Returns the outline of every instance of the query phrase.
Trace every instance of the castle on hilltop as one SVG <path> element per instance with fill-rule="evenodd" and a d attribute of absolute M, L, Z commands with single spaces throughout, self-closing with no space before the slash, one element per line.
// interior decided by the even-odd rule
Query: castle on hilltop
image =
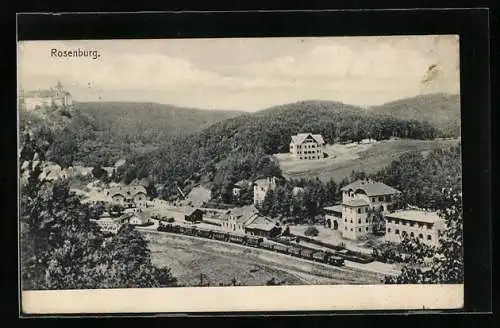
<path fill-rule="evenodd" d="M 64 88 L 59 81 L 56 86 L 49 89 L 45 89 L 33 90 L 27 91 L 21 90 L 20 95 L 20 107 L 29 111 L 34 110 L 40 108 L 49 107 L 66 108 L 72 105 L 73 102 L 71 94 L 67 91 Z"/>

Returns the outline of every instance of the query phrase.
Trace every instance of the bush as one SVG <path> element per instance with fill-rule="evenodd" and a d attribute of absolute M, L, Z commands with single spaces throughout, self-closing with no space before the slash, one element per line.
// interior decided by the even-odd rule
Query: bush
<path fill-rule="evenodd" d="M 307 236 L 318 236 L 319 232 L 317 228 L 313 226 L 309 226 L 305 231 L 304 234 Z"/>

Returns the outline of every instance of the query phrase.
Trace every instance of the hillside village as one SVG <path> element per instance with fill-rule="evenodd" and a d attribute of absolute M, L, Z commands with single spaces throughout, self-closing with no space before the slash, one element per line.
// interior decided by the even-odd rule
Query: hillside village
<path fill-rule="evenodd" d="M 156 230 L 163 221 L 188 226 L 195 226 L 213 231 L 229 232 L 235 235 L 257 236 L 271 240 L 287 238 L 302 238 L 302 244 L 321 249 L 313 240 L 324 246 L 341 247 L 364 254 L 372 254 L 372 248 L 365 245 L 367 238 L 382 243 L 388 242 L 398 244 L 405 235 L 418 238 L 422 243 L 432 246 L 438 246 L 440 233 L 444 228 L 444 221 L 434 212 L 417 208 L 408 204 L 397 204 L 400 191 L 381 182 L 368 179 L 359 179 L 341 188 L 342 198 L 338 204 L 322 208 L 324 215 L 314 222 L 298 224 L 262 214 L 261 208 L 268 194 L 284 182 L 283 177 L 273 176 L 252 180 L 241 180 L 232 185 L 232 193 L 236 200 L 245 188 L 252 190 L 252 204 L 222 209 L 207 207 L 210 202 L 210 193 L 204 195 L 204 201 L 189 201 L 190 194 L 179 193 L 180 200 L 168 201 L 149 196 L 145 186 L 138 181 L 128 184 L 109 182 L 105 183 L 93 177 L 92 168 L 76 167 L 61 169 L 58 165 L 49 163 L 44 166 L 44 179 L 67 179 L 83 177 L 89 182 L 85 187 L 72 188 L 73 192 L 82 196 L 82 202 L 91 204 L 100 210 L 91 221 L 97 223 L 103 232 L 113 236 L 125 223 L 148 230 Z M 297 161 L 324 161 L 323 151 L 324 141 L 321 135 L 305 133 L 291 137 L 290 154 Z M 117 167 L 104 168 L 109 179 Z M 302 188 L 296 186 L 292 193 L 296 196 L 303 192 Z M 312 236 L 306 232 L 308 227 L 314 227 L 317 233 Z M 200 186 L 191 190 L 194 195 L 204 189 Z M 125 161 L 119 161 L 118 166 L 123 165 Z M 362 143 L 375 142 L 368 139 Z"/>

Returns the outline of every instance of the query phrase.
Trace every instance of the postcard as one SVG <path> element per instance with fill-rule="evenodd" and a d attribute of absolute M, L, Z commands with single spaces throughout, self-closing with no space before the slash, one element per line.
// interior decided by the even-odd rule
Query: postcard
<path fill-rule="evenodd" d="M 18 41 L 19 197 L 20 201 L 19 230 L 22 312 L 28 314 L 201 312 L 262 311 L 459 309 L 463 307 L 463 239 L 459 35 L 390 36 L 72 40 Z"/>

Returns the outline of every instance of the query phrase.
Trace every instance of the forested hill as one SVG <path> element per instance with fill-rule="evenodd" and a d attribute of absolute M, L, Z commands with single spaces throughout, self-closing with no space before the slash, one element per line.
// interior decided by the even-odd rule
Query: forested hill
<path fill-rule="evenodd" d="M 290 136 L 304 132 L 321 133 L 328 143 L 345 140 L 360 140 L 369 136 L 379 139 L 386 139 L 392 136 L 421 139 L 433 138 L 440 135 L 438 130 L 424 122 L 402 120 L 387 116 L 376 115 L 362 109 L 335 102 L 305 101 L 271 108 L 252 114 L 246 114 L 216 123 L 198 133 L 185 137 L 180 137 L 175 141 L 156 151 L 132 157 L 121 173 L 126 181 L 148 177 L 158 184 L 165 185 L 164 193 L 166 197 L 177 192 L 175 184 L 183 185 L 186 179 L 201 178 L 209 182 L 214 196 L 220 196 L 223 200 L 230 195 L 231 185 L 238 180 L 279 173 L 279 165 L 268 155 L 289 151 Z"/>
<path fill-rule="evenodd" d="M 29 121 L 53 135 L 53 141 L 47 155 L 48 159 L 64 166 L 77 164 L 87 166 L 111 166 L 118 160 L 128 156 L 132 153 L 142 153 L 151 151 L 171 142 L 174 137 L 183 136 L 199 131 L 215 122 L 240 115 L 239 111 L 213 111 L 179 107 L 150 103 L 104 102 L 89 102 L 85 103 L 76 103 L 69 109 L 62 111 L 46 108 L 30 112 L 20 111 L 20 126 L 22 130 L 24 123 Z"/>
<path fill-rule="evenodd" d="M 161 141 L 162 136 L 166 134 L 171 135 L 188 134 L 197 131 L 199 131 L 216 122 L 242 114 L 242 112 L 234 111 L 208 110 L 180 107 L 169 105 L 153 103 L 129 102 L 82 102 L 74 104 L 74 109 L 82 114 L 87 116 L 95 122 L 94 126 L 97 130 L 102 131 L 109 129 L 111 133 L 117 136 L 124 137 L 137 138 L 144 141 L 154 142 Z"/>
<path fill-rule="evenodd" d="M 421 121 L 427 121 L 450 136 L 455 137 L 460 135 L 460 99 L 459 95 L 442 93 L 423 95 L 399 100 L 370 108 L 371 112 L 386 115 L 390 115 L 396 118 L 405 119 L 409 119 Z"/>

